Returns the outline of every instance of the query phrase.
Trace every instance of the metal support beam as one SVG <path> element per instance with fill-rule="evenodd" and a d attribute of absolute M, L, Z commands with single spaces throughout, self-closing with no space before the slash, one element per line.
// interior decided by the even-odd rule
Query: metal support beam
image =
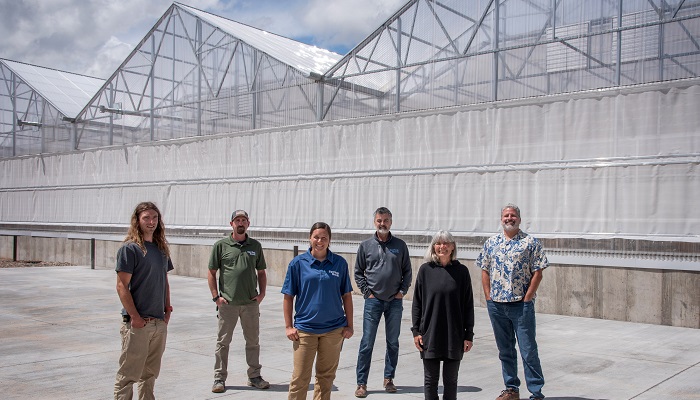
<path fill-rule="evenodd" d="M 494 50 L 493 54 L 492 83 L 492 101 L 498 101 L 498 84 L 499 48 L 499 1 L 501 0 L 497 0 L 492 4 L 494 4 L 492 34 L 493 46 Z"/>
<path fill-rule="evenodd" d="M 664 46 L 664 34 L 665 24 L 660 24 L 659 26 L 658 33 L 659 37 L 658 38 L 658 42 L 659 46 L 658 51 L 658 55 L 659 59 L 658 64 L 658 80 L 663 82 L 664 78 L 664 62 L 665 56 L 664 51 L 665 53 Z"/>
<path fill-rule="evenodd" d="M 91 238 L 90 241 L 90 253 L 91 265 L 91 269 L 95 270 L 95 238 Z"/>
<path fill-rule="evenodd" d="M 202 135 L 202 87 L 202 21 L 197 18 L 196 27 L 196 39 L 195 48 L 197 63 L 198 74 L 197 75 L 197 97 L 198 101 L 196 103 L 196 125 L 197 137 Z"/>
<path fill-rule="evenodd" d="M 401 111 L 401 101 L 400 97 L 401 93 L 401 74 L 402 66 L 401 53 L 402 47 L 401 43 L 402 35 L 402 28 L 401 19 L 400 16 L 397 20 L 397 43 L 396 56 L 397 60 L 396 73 L 396 85 L 395 112 L 398 113 Z"/>
<path fill-rule="evenodd" d="M 13 261 L 18 261 L 18 237 L 17 235 L 13 235 Z"/>
<path fill-rule="evenodd" d="M 324 89 L 325 83 L 321 80 L 316 81 L 317 90 L 316 109 L 316 113 L 317 121 L 320 122 L 323 120 L 323 116 L 324 112 L 323 113 L 324 103 Z"/>
<path fill-rule="evenodd" d="M 154 74 L 156 60 L 155 47 L 155 35 L 151 35 L 151 67 L 149 76 L 150 84 L 150 110 L 149 125 L 150 141 L 154 141 L 155 137 L 154 130 L 155 132 L 155 122 L 153 116 L 153 111 L 155 106 L 154 102 L 155 92 L 155 79 Z"/>
<path fill-rule="evenodd" d="M 622 32 L 619 28 L 623 27 L 622 26 L 623 13 L 622 0 L 618 0 L 618 20 L 617 24 L 618 30 L 615 34 L 617 37 L 617 48 L 615 49 L 616 55 L 615 83 L 616 87 L 621 85 L 621 79 L 622 61 L 621 57 L 622 49 Z"/>
<path fill-rule="evenodd" d="M 12 136 L 12 156 L 17 156 L 16 147 L 16 142 L 17 134 L 16 134 L 18 127 L 17 111 L 16 98 L 16 76 L 13 71 L 11 74 L 12 78 L 12 83 L 11 81 L 12 86 L 10 95 L 12 104 L 12 119 L 13 123 Z"/>

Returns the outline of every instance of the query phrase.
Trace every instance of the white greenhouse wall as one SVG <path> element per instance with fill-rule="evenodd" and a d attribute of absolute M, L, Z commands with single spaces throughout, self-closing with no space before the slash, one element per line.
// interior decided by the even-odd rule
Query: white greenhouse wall
<path fill-rule="evenodd" d="M 430 233 L 442 228 L 464 235 L 487 234 L 498 230 L 500 206 L 511 201 L 522 207 L 524 230 L 546 237 L 616 237 L 699 242 L 700 217 L 693 207 L 700 194 L 700 85 L 697 80 L 640 87 L 416 113 L 254 131 L 242 134 L 222 135 L 99 149 L 63 154 L 29 156 L 0 160 L 0 221 L 7 223 L 31 223 L 83 225 L 126 224 L 136 202 L 149 200 L 159 204 L 167 226 L 191 227 L 226 226 L 231 210 L 241 208 L 248 210 L 256 229 L 305 231 L 313 222 L 324 220 L 338 232 L 371 230 L 371 213 L 379 206 L 388 206 L 394 214 L 394 230 L 406 233 Z"/>

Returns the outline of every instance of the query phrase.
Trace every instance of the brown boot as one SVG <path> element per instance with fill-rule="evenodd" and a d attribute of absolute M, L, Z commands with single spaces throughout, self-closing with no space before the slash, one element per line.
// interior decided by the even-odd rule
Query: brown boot
<path fill-rule="evenodd" d="M 367 390 L 366 385 L 358 385 L 356 390 L 355 392 L 355 396 L 359 398 L 363 398 L 367 397 Z"/>
<path fill-rule="evenodd" d="M 396 393 L 397 389 L 393 382 L 393 378 L 384 378 L 383 384 L 383 388 L 384 386 L 386 392 L 391 393 Z"/>

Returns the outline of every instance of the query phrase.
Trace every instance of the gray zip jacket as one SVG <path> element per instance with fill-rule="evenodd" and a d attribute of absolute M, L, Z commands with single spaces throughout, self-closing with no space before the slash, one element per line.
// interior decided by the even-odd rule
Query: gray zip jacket
<path fill-rule="evenodd" d="M 389 234 L 389 239 L 385 242 L 381 242 L 375 232 L 373 237 L 362 242 L 358 249 L 354 274 L 356 283 L 365 298 L 373 294 L 375 298 L 385 301 L 391 301 L 398 292 L 406 293 L 412 282 L 412 272 L 408 248 L 404 241 Z"/>

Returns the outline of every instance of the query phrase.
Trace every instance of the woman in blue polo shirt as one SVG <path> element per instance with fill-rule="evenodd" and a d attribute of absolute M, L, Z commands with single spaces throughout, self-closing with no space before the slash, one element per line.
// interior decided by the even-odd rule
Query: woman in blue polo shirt
<path fill-rule="evenodd" d="M 306 399 L 313 365 L 316 358 L 316 378 L 314 388 L 314 399 L 329 399 L 338 364 L 343 341 L 353 336 L 353 316 L 352 289 L 346 260 L 328 249 L 331 237 L 331 228 L 325 222 L 317 222 L 310 228 L 310 247 L 307 252 L 296 257 L 290 262 L 282 289 L 284 296 L 283 307 L 287 337 L 293 342 L 294 365 L 292 377 L 290 382 L 288 399 Z M 294 306 L 294 318 L 291 314 Z"/>

